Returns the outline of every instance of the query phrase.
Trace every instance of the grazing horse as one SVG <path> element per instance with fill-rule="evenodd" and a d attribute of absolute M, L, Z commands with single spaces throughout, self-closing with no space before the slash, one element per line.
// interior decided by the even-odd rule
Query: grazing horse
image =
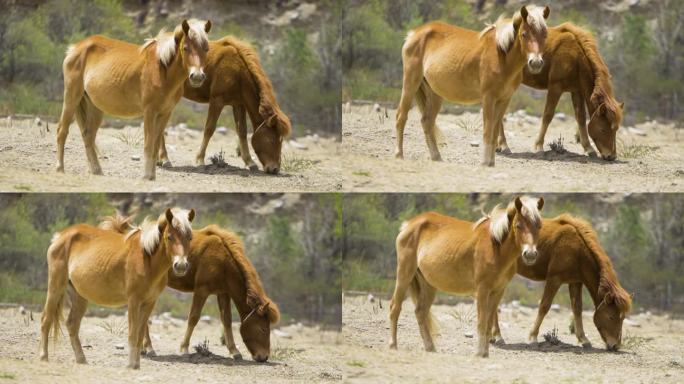
<path fill-rule="evenodd" d="M 208 116 L 205 124 L 203 140 L 195 161 L 198 166 L 204 164 L 207 146 L 216 128 L 217 121 L 225 105 L 231 105 L 239 139 L 239 153 L 248 168 L 254 172 L 258 169 L 250 154 L 247 137 L 246 114 L 250 118 L 254 132 L 251 139 L 252 147 L 266 173 L 276 174 L 280 171 L 282 142 L 291 132 L 290 120 L 281 110 L 276 100 L 276 96 L 271 83 L 261 66 L 258 56 L 251 46 L 233 37 L 228 36 L 219 40 L 210 42 L 205 67 L 207 79 L 202 86 L 196 88 L 186 83 L 183 97 L 197 102 L 209 104 Z M 162 144 L 160 159 L 169 164 L 166 149 Z"/>
<path fill-rule="evenodd" d="M 596 42 L 590 33 L 568 22 L 548 29 L 548 35 L 543 54 L 546 64 L 540 73 L 534 74 L 526 69 L 523 73 L 523 84 L 537 89 L 548 90 L 541 128 L 533 148 L 537 152 L 543 151 L 544 138 L 549 125 L 555 115 L 555 110 L 562 93 L 570 91 L 577 122 L 580 142 L 586 154 L 596 156 L 588 137 L 593 140 L 603 159 L 611 161 L 616 159 L 616 135 L 622 120 L 624 104 L 617 101 L 614 96 L 610 72 L 599 53 Z M 510 153 L 503 130 L 499 134 L 499 150 Z M 587 109 L 590 117 L 587 130 L 586 113 Z"/>
<path fill-rule="evenodd" d="M 157 37 L 140 46 L 98 35 L 89 37 L 68 48 L 63 64 L 64 84 L 64 96 L 63 107 L 57 130 L 57 144 L 58 172 L 64 172 L 64 147 L 74 114 L 82 134 L 91 174 L 102 174 L 96 151 L 95 138 L 105 113 L 116 116 L 129 118 L 142 116 L 144 120 L 144 179 L 154 180 L 157 156 L 165 128 L 174 108 L 182 96 L 186 78 L 191 86 L 198 87 L 203 83 L 206 76 L 203 69 L 208 47 L 207 33 L 211 27 L 211 22 L 185 21 L 172 33 L 160 32 Z"/>
<path fill-rule="evenodd" d="M 66 292 L 71 302 L 71 307 L 66 324 L 77 363 L 86 363 L 79 336 L 80 324 L 89 302 L 112 307 L 128 305 L 128 320 L 129 368 L 139 369 L 141 348 L 146 324 L 159 295 L 166 286 L 168 273 L 171 268 L 176 275 L 184 275 L 188 269 L 187 253 L 192 236 L 191 222 L 195 214 L 194 210 L 188 211 L 175 208 L 166 210 L 156 221 L 147 220 L 139 227 L 125 234 L 113 229 L 126 227 L 118 218 L 109 218 L 103 229 L 84 224 L 78 224 L 65 229 L 55 235 L 47 252 L 48 274 L 48 292 L 41 322 L 40 359 L 48 361 L 48 340 L 51 330 L 56 341 L 59 334 L 63 301 Z"/>
<path fill-rule="evenodd" d="M 532 74 L 541 71 L 544 65 L 542 57 L 547 31 L 545 20 L 550 12 L 548 7 L 523 6 L 510 20 L 500 18 L 496 23 L 479 32 L 439 22 L 429 23 L 410 31 L 402 48 L 403 70 L 403 88 L 396 119 L 396 158 L 403 158 L 403 136 L 409 110 L 415 97 L 422 115 L 421 122 L 432 161 L 441 161 L 436 136 L 438 132 L 435 122 L 443 100 L 466 104 L 481 103 L 483 108 L 483 139 L 484 149 L 482 165 L 494 166 L 496 141 L 503 117 L 511 97 L 522 81 L 522 71 L 526 65 Z"/>
<path fill-rule="evenodd" d="M 536 342 L 540 326 L 552 303 L 554 297 L 562 284 L 568 284 L 575 325 L 575 333 L 580 344 L 586 347 L 592 346 L 584 333 L 582 321 L 582 285 L 587 287 L 595 306 L 594 323 L 608 350 L 618 351 L 621 343 L 622 324 L 626 314 L 631 309 L 631 297 L 621 286 L 609 258 L 601 246 L 595 232 L 589 223 L 568 214 L 564 214 L 552 219 L 544 219 L 538 242 L 538 259 L 533 265 L 526 265 L 518 260 L 517 273 L 529 279 L 537 281 L 546 281 L 542 298 L 535 323 L 529 337 L 529 342 Z M 501 339 L 500 331 L 497 320 L 494 324 L 493 338 Z"/>
<path fill-rule="evenodd" d="M 187 354 L 191 336 L 201 314 L 202 309 L 208 296 L 213 294 L 217 295 L 218 303 L 227 346 L 232 357 L 237 360 L 243 358 L 235 345 L 232 331 L 231 300 L 235 302 L 241 320 L 240 333 L 244 342 L 255 361 L 264 362 L 268 360 L 270 352 L 270 327 L 278 322 L 280 315 L 277 305 L 265 294 L 259 276 L 251 263 L 244 254 L 243 244 L 237 235 L 211 224 L 200 230 L 193 231 L 193 239 L 190 245 L 188 259 L 190 266 L 185 276 L 168 275 L 168 286 L 184 292 L 193 292 L 193 299 L 186 332 L 180 347 L 182 353 Z M 148 354 L 153 351 L 148 327 L 146 331 L 145 348 Z"/>
<path fill-rule="evenodd" d="M 397 348 L 397 325 L 403 301 L 408 289 L 416 306 L 415 312 L 426 351 L 435 351 L 432 337 L 433 326 L 430 310 L 437 289 L 454 294 L 475 294 L 477 300 L 479 344 L 476 356 L 487 357 L 489 352 L 489 335 L 497 308 L 506 287 L 516 271 L 516 261 L 520 256 L 526 264 L 533 264 L 537 257 L 536 243 L 542 222 L 540 212 L 544 203 L 543 199 L 517 198 L 504 209 L 495 206 L 491 214 L 474 223 L 431 212 L 419 215 L 403 223 L 396 240 L 397 260 L 397 273 L 396 284 L 390 307 L 391 336 L 390 348 Z"/>

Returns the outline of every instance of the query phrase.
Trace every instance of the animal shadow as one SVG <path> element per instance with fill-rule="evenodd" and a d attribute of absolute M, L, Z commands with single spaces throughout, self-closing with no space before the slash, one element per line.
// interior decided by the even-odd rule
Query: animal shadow
<path fill-rule="evenodd" d="M 217 165 L 212 164 L 201 166 L 175 166 L 162 169 L 171 172 L 190 173 L 210 175 L 236 175 L 244 177 L 292 177 L 292 175 L 282 172 L 277 175 L 270 175 L 261 170 L 253 171 L 243 167 L 239 167 L 228 164 Z"/>
<path fill-rule="evenodd" d="M 151 356 L 143 357 L 153 361 L 175 363 L 200 364 L 228 365 L 229 366 L 252 366 L 256 365 L 273 366 L 279 365 L 278 363 L 270 362 L 261 363 L 251 360 L 236 360 L 210 352 L 206 352 L 202 354 L 198 353 L 192 353 L 187 355 L 177 354 Z"/>
<path fill-rule="evenodd" d="M 548 150 L 538 153 L 529 151 L 521 152 L 516 152 L 505 154 L 498 151 L 497 156 L 503 156 L 508 158 L 517 159 L 532 160 L 569 162 L 580 163 L 589 163 L 605 165 L 624 164 L 628 162 L 618 159 L 611 161 L 604 160 L 599 156 L 589 156 L 582 154 L 568 151 L 561 153 L 556 152 L 552 150 Z"/>
<path fill-rule="evenodd" d="M 500 344 L 492 344 L 493 347 L 505 350 L 514 351 L 527 351 L 545 353 L 563 353 L 586 354 L 612 353 L 615 354 L 624 354 L 628 352 L 620 351 L 615 352 L 600 348 L 596 348 L 592 346 L 588 347 L 584 347 L 573 344 L 565 343 L 561 341 L 555 344 L 546 341 L 535 343 L 522 343 Z"/>

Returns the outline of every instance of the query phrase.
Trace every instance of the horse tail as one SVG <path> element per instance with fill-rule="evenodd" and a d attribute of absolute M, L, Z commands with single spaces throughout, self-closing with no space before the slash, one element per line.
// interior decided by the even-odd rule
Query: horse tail
<path fill-rule="evenodd" d="M 275 92 L 271 82 L 261 66 L 260 61 L 254 49 L 249 45 L 233 37 L 228 36 L 220 40 L 223 45 L 233 47 L 250 73 L 253 82 L 256 86 L 259 98 L 259 114 L 263 120 L 268 122 L 269 125 L 275 125 L 280 135 L 284 137 L 288 136 L 291 132 L 291 124 L 289 118 L 282 111 L 277 102 Z"/>
<path fill-rule="evenodd" d="M 418 306 L 418 303 L 424 303 L 428 301 L 427 292 L 428 284 L 421 272 L 418 268 L 409 287 L 409 292 L 414 305 Z M 429 308 L 427 309 L 427 327 L 430 335 L 435 336 L 437 333 L 438 325 Z"/>
<path fill-rule="evenodd" d="M 63 233 L 56 233 L 53 237 L 47 253 L 48 273 L 48 294 L 42 320 L 51 319 L 51 327 L 48 331 L 48 337 L 52 336 L 53 344 L 56 345 L 61 334 L 61 324 L 64 320 L 63 309 L 68 298 L 65 293 L 68 283 L 68 253 L 73 234 Z"/>
<path fill-rule="evenodd" d="M 128 217 L 121 215 L 119 211 L 117 211 L 114 216 L 107 216 L 100 218 L 101 221 L 98 225 L 99 228 L 107 230 L 111 230 L 121 234 L 124 234 L 133 229 L 133 225 L 131 223 L 133 216 L 128 216 Z"/>
<path fill-rule="evenodd" d="M 431 88 L 424 77 L 415 96 L 416 103 L 422 115 L 426 109 L 428 101 L 428 92 L 433 92 Z M 439 127 L 435 122 L 434 129 L 435 136 L 438 146 L 446 143 L 444 135 Z"/>
<path fill-rule="evenodd" d="M 610 259 L 598 240 L 598 236 L 589 223 L 583 220 L 579 219 L 567 214 L 560 216 L 561 221 L 566 224 L 573 226 L 597 263 L 599 268 L 599 285 L 598 289 L 599 295 L 603 297 L 608 296 L 616 303 L 621 312 L 626 313 L 631 310 L 631 297 L 620 284 L 615 270 Z"/>

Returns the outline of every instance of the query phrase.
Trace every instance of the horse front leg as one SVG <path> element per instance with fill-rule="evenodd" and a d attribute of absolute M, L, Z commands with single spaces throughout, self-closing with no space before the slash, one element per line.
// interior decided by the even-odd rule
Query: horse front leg
<path fill-rule="evenodd" d="M 537 343 L 538 334 L 541 324 L 549 309 L 557 292 L 560 287 L 561 283 L 555 279 L 547 279 L 544 289 L 542 300 L 541 300 L 534 326 L 529 335 L 528 342 L 531 343 Z"/>
<path fill-rule="evenodd" d="M 230 353 L 234 360 L 242 360 L 242 356 L 235 344 L 232 328 L 231 299 L 227 294 L 217 294 L 217 299 L 221 317 L 221 321 L 224 328 L 224 333 L 225 343 Z"/>
<path fill-rule="evenodd" d="M 541 126 L 533 148 L 533 152 L 543 152 L 545 135 L 554 116 L 557 105 L 562 94 L 562 89 L 556 86 L 552 86 L 548 88 L 544 111 Z"/>
<path fill-rule="evenodd" d="M 154 180 L 156 176 L 156 160 L 158 153 L 158 135 L 156 131 L 156 123 L 158 114 L 150 108 L 147 108 L 144 113 L 144 170 L 143 179 L 150 180 Z"/>
<path fill-rule="evenodd" d="M 194 328 L 199 320 L 201 313 L 203 307 L 206 301 L 208 295 L 200 290 L 195 290 L 193 297 L 191 309 L 188 318 L 188 322 L 186 332 L 183 340 L 180 347 L 181 354 L 189 354 L 189 349 L 188 351 L 190 341 Z"/>
<path fill-rule="evenodd" d="M 410 57 L 404 57 L 402 90 L 401 97 L 396 114 L 396 137 L 395 158 L 399 159 L 403 159 L 403 143 L 404 131 L 410 109 L 412 105 L 413 99 L 421 84 L 423 76 L 421 60 Z"/>
<path fill-rule="evenodd" d="M 573 92 L 571 95 L 574 110 L 577 123 L 579 140 L 586 155 L 593 157 L 597 157 L 596 152 L 589 141 L 587 124 L 586 119 L 586 110 L 584 98 L 577 92 Z"/>
<path fill-rule="evenodd" d="M 156 145 L 157 145 L 156 153 L 158 154 L 156 161 L 156 164 L 161 166 L 164 168 L 171 168 L 172 164 L 169 159 L 166 151 L 164 134 L 165 136 L 165 129 L 170 118 L 171 114 L 170 112 L 158 115 L 156 122 L 157 126 L 155 131 L 156 131 L 158 136 Z"/>
<path fill-rule="evenodd" d="M 224 106 L 222 102 L 210 101 L 207 118 L 204 129 L 203 134 L 203 139 L 199 150 L 196 156 L 196 166 L 203 166 L 206 155 L 206 150 L 209 142 L 215 131 L 218 119 Z"/>
<path fill-rule="evenodd" d="M 495 150 L 498 133 L 498 120 L 496 117 L 496 101 L 490 96 L 485 96 L 483 100 L 483 152 L 482 165 L 492 167 L 495 165 Z"/>
<path fill-rule="evenodd" d="M 575 334 L 577 337 L 580 344 L 585 348 L 591 348 L 591 343 L 586 336 L 583 328 L 582 313 L 582 283 L 572 283 L 568 285 L 575 326 Z"/>
<path fill-rule="evenodd" d="M 491 299 L 491 288 L 482 284 L 478 287 L 476 296 L 477 306 L 478 334 L 478 348 L 475 356 L 486 358 L 489 354 L 489 336 L 491 328 L 491 321 L 489 309 L 489 302 Z"/>
<path fill-rule="evenodd" d="M 129 362 L 127 367 L 131 369 L 139 369 L 140 365 L 140 346 L 141 348 L 140 337 L 141 329 L 144 325 L 141 319 L 142 317 L 142 303 L 135 298 L 129 298 L 128 305 L 128 333 L 129 355 Z"/>
<path fill-rule="evenodd" d="M 244 106 L 233 106 L 233 114 L 239 141 L 239 154 L 250 171 L 254 172 L 258 171 L 258 167 L 251 157 L 247 137 L 246 110 Z M 254 116 L 252 116 L 253 125 L 255 123 Z"/>

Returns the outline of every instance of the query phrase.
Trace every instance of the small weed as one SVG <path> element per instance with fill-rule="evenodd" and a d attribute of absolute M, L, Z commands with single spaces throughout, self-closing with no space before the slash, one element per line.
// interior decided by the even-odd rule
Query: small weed
<path fill-rule="evenodd" d="M 283 347 L 277 347 L 272 349 L 271 355 L 272 359 L 276 361 L 281 361 L 285 360 L 290 359 L 300 352 L 299 351 L 293 348 Z"/>
<path fill-rule="evenodd" d="M 123 320 L 119 319 L 115 317 L 111 317 L 97 324 L 103 329 L 109 333 L 116 336 L 123 336 L 127 331 L 127 322 Z"/>
<path fill-rule="evenodd" d="M 223 151 L 222 149 L 217 153 L 213 154 L 209 159 L 211 163 L 212 164 L 220 168 L 226 167 L 227 164 L 226 164 Z"/>
<path fill-rule="evenodd" d="M 550 331 L 546 332 L 543 336 L 544 340 L 549 343 L 553 345 L 559 345 L 561 342 L 559 338 L 558 337 L 558 331 L 556 327 L 554 325 L 554 328 Z"/>
<path fill-rule="evenodd" d="M 33 187 L 27 184 L 18 184 L 13 187 L 17 190 L 26 191 L 31 191 Z"/>
<path fill-rule="evenodd" d="M 142 145 L 143 141 L 143 134 L 142 129 L 138 129 L 129 127 L 126 127 L 120 131 L 115 134 L 114 137 L 123 143 L 130 147 L 138 147 Z"/>
<path fill-rule="evenodd" d="M 482 129 L 482 123 L 481 119 L 478 115 L 472 116 L 474 115 L 462 115 L 456 122 L 457 126 L 468 134 L 473 135 L 478 132 Z"/>
<path fill-rule="evenodd" d="M 356 367 L 364 368 L 366 366 L 365 362 L 358 360 L 352 360 L 347 362 L 347 365 L 351 366 Z"/>
<path fill-rule="evenodd" d="M 635 159 L 644 157 L 651 153 L 657 151 L 658 147 L 654 146 L 650 146 L 641 144 L 637 144 L 633 142 L 629 143 L 625 143 L 623 140 L 618 140 L 618 156 L 621 158 Z"/>
<path fill-rule="evenodd" d="M 370 177 L 371 175 L 372 174 L 368 171 L 355 171 L 351 174 L 358 176 Z"/>
<path fill-rule="evenodd" d="M 0 372 L 0 379 L 5 379 L 14 380 L 16 379 L 16 375 L 12 373 L 4 372 Z"/>
<path fill-rule="evenodd" d="M 203 342 L 197 344 L 193 347 L 196 353 L 197 353 L 202 356 L 209 356 L 212 354 L 208 346 L 208 340 L 205 338 Z"/>
<path fill-rule="evenodd" d="M 281 163 L 281 167 L 283 171 L 290 172 L 298 172 L 310 167 L 315 163 L 314 161 L 307 159 L 300 158 L 294 155 L 283 155 Z"/>
<path fill-rule="evenodd" d="M 567 152 L 567 151 L 564 147 L 564 140 L 562 136 L 559 136 L 559 138 L 551 142 L 549 146 L 550 146 L 551 150 L 559 154 L 563 154 Z"/>
<path fill-rule="evenodd" d="M 456 307 L 450 314 L 459 324 L 461 329 L 471 328 L 470 327 L 473 323 L 476 317 L 476 312 L 474 306 L 470 305 L 465 307 L 461 306 Z"/>

